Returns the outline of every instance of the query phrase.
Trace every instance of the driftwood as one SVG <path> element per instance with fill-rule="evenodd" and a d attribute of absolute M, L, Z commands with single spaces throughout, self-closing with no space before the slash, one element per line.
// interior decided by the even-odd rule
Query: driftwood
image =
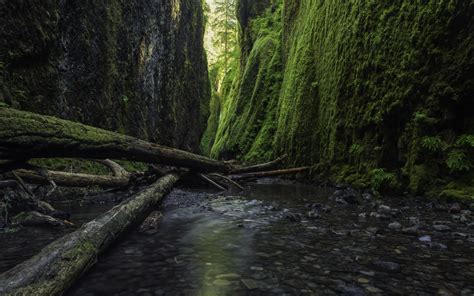
<path fill-rule="evenodd" d="M 146 189 L 83 226 L 75 232 L 68 234 L 45 247 L 40 253 L 10 270 L 0 275 L 0 295 L 31 295 L 42 296 L 61 295 L 97 261 L 97 256 L 101 253 L 120 235 L 143 218 L 168 192 L 179 178 L 179 174 L 170 174 L 161 178 Z"/>
<path fill-rule="evenodd" d="M 228 176 L 231 178 L 235 180 L 251 179 L 256 178 L 260 178 L 276 176 L 292 174 L 302 173 L 307 171 L 311 169 L 311 167 L 302 167 L 298 168 L 295 168 L 278 170 L 270 171 L 257 172 L 234 175 Z"/>
<path fill-rule="evenodd" d="M 32 158 L 67 157 L 93 159 L 115 159 L 157 163 L 174 166 L 190 168 L 200 171 L 225 172 L 231 171 L 232 165 L 188 152 L 155 144 L 124 135 L 73 122 L 56 118 L 8 108 L 0 107 L 0 160 L 8 160 L 25 161 Z"/>

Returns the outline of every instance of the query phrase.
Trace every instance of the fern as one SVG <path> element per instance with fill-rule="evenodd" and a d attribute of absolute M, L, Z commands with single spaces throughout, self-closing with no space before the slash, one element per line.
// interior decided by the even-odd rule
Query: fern
<path fill-rule="evenodd" d="M 423 137 L 421 141 L 421 146 L 427 150 L 431 151 L 432 152 L 436 152 L 444 150 L 446 147 L 444 146 L 446 146 L 438 136 L 432 137 L 430 137 L 426 136 L 428 137 Z"/>
<path fill-rule="evenodd" d="M 362 153 L 363 149 L 363 147 L 362 146 L 357 144 L 352 144 L 350 148 L 349 153 L 353 155 L 360 155 Z"/>
<path fill-rule="evenodd" d="M 463 134 L 465 135 L 461 135 L 456 142 L 456 146 L 462 146 L 474 148 L 474 135 L 473 135 Z"/>
<path fill-rule="evenodd" d="M 371 175 L 371 184 L 373 189 L 378 190 L 382 188 L 383 187 L 390 187 L 394 188 L 397 187 L 398 182 L 397 178 L 395 174 L 391 172 L 388 172 L 381 168 L 377 169 L 372 170 Z"/>
<path fill-rule="evenodd" d="M 447 166 L 451 169 L 457 171 L 468 171 L 472 168 L 472 164 L 466 156 L 466 154 L 461 150 L 457 149 L 452 151 L 448 154 L 448 156 L 446 162 Z"/>

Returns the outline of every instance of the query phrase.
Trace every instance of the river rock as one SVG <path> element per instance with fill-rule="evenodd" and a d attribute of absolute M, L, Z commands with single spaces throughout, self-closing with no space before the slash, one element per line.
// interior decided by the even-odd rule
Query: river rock
<path fill-rule="evenodd" d="M 393 222 L 389 224 L 388 227 L 389 229 L 394 230 L 399 230 L 403 227 L 402 226 L 399 222 Z"/>
<path fill-rule="evenodd" d="M 366 193 L 362 194 L 362 196 L 363 200 L 368 201 L 372 200 L 373 197 L 372 196 L 370 193 Z"/>
<path fill-rule="evenodd" d="M 391 208 L 389 206 L 385 205 L 380 205 L 378 209 L 378 213 L 386 215 L 389 214 L 391 214 Z"/>
<path fill-rule="evenodd" d="M 400 265 L 397 263 L 392 262 L 388 261 L 376 260 L 374 262 L 373 260 L 373 265 L 382 271 L 391 272 L 396 272 L 400 271 Z"/>
<path fill-rule="evenodd" d="M 154 211 L 149 215 L 139 228 L 138 230 L 140 233 L 149 234 L 154 234 L 158 232 L 163 217 L 162 213 L 158 211 Z"/>
<path fill-rule="evenodd" d="M 312 210 L 308 212 L 307 212 L 306 216 L 310 219 L 320 219 L 321 217 L 319 213 L 316 209 L 314 209 Z"/>
<path fill-rule="evenodd" d="M 449 206 L 449 212 L 452 213 L 460 213 L 461 211 L 461 205 L 459 203 L 455 203 Z"/>
<path fill-rule="evenodd" d="M 216 279 L 227 280 L 234 281 L 240 279 L 241 276 L 237 274 L 233 273 L 230 273 L 226 274 L 221 274 L 216 276 Z"/>
<path fill-rule="evenodd" d="M 213 284 L 214 286 L 223 287 L 229 286 L 231 283 L 230 281 L 223 279 L 217 279 L 213 281 Z"/>
<path fill-rule="evenodd" d="M 402 229 L 402 233 L 408 235 L 413 235 L 415 236 L 419 234 L 419 227 L 417 226 L 414 226 L 410 227 L 406 227 Z"/>
<path fill-rule="evenodd" d="M 443 232 L 451 230 L 451 227 L 450 227 L 446 225 L 441 224 L 437 224 L 432 227 L 437 231 L 442 232 Z"/>
<path fill-rule="evenodd" d="M 422 242 L 431 242 L 432 240 L 431 236 L 427 235 L 420 237 L 417 239 Z"/>
<path fill-rule="evenodd" d="M 291 213 L 287 213 L 289 214 L 286 214 L 285 218 L 290 221 L 293 222 L 299 222 L 303 219 L 302 218 L 300 214 Z"/>
<path fill-rule="evenodd" d="M 411 226 L 416 226 L 420 225 L 420 220 L 416 217 L 409 217 L 408 219 Z"/>
<path fill-rule="evenodd" d="M 257 289 L 259 287 L 258 282 L 252 279 L 242 279 L 241 281 L 244 286 L 248 289 L 250 290 Z"/>

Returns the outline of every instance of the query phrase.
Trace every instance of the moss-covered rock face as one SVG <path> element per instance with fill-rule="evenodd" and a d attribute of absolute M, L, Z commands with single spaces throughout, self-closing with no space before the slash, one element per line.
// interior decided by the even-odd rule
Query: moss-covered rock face
<path fill-rule="evenodd" d="M 263 1 L 267 7 L 266 11 L 243 23 L 243 32 L 252 32 L 252 38 L 243 39 L 246 45 L 251 39 L 251 47 L 234 82 L 234 90 L 224 101 L 212 154 L 216 157 L 229 155 L 250 160 L 265 160 L 285 153 L 290 156 L 290 165 L 314 165 L 318 173 L 339 182 L 347 182 L 361 186 L 408 188 L 415 193 L 428 192 L 436 193 L 445 188 L 445 195 L 473 183 L 474 156 L 474 84 L 474 1 L 441 0 L 437 1 L 341 1 L 303 0 Z"/>
<path fill-rule="evenodd" d="M 128 1 L 122 0 L 100 1 L 49 1 L 0 1 L 0 40 L 0 100 L 16 108 L 59 116 L 168 145 L 191 150 L 196 150 L 207 119 L 209 102 L 209 86 L 205 53 L 203 49 L 203 20 L 200 0 L 150 1 Z"/>

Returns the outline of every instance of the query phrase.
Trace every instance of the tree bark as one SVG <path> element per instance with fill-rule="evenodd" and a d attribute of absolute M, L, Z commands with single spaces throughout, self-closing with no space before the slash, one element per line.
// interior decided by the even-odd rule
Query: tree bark
<path fill-rule="evenodd" d="M 46 175 L 42 175 L 37 172 L 28 170 L 16 170 L 15 172 L 17 175 L 28 183 L 42 185 L 49 185 L 52 180 L 57 186 L 70 187 L 87 187 L 91 186 L 108 187 L 120 187 L 128 185 L 130 181 L 130 175 L 123 175 L 119 177 L 102 175 L 83 174 L 77 173 L 71 173 L 56 171 L 46 171 Z M 9 173 L 5 175 L 9 178 Z"/>
<path fill-rule="evenodd" d="M 142 220 L 149 212 L 169 191 L 179 178 L 179 174 L 170 174 L 161 178 L 149 187 L 99 217 L 84 225 L 80 229 L 61 238 L 48 245 L 37 255 L 8 271 L 0 275 L 0 295 L 35 295 L 40 296 L 61 295 L 97 261 L 97 256 L 103 252 L 114 240 L 128 229 Z"/>
<path fill-rule="evenodd" d="M 188 152 L 151 143 L 128 136 L 61 119 L 8 108 L 0 107 L 0 160 L 13 160 L 22 161 L 32 158 L 65 157 L 93 159 L 114 159 L 138 161 L 150 163 L 159 163 L 174 166 L 185 167 L 201 171 L 226 172 L 230 171 L 232 167 L 228 164 Z"/>
<path fill-rule="evenodd" d="M 282 156 L 277 159 L 267 163 L 259 164 L 251 166 L 234 168 L 230 173 L 231 174 L 240 174 L 252 172 L 268 171 L 276 168 L 283 163 L 283 161 L 288 157 L 285 155 L 283 156 Z"/>

